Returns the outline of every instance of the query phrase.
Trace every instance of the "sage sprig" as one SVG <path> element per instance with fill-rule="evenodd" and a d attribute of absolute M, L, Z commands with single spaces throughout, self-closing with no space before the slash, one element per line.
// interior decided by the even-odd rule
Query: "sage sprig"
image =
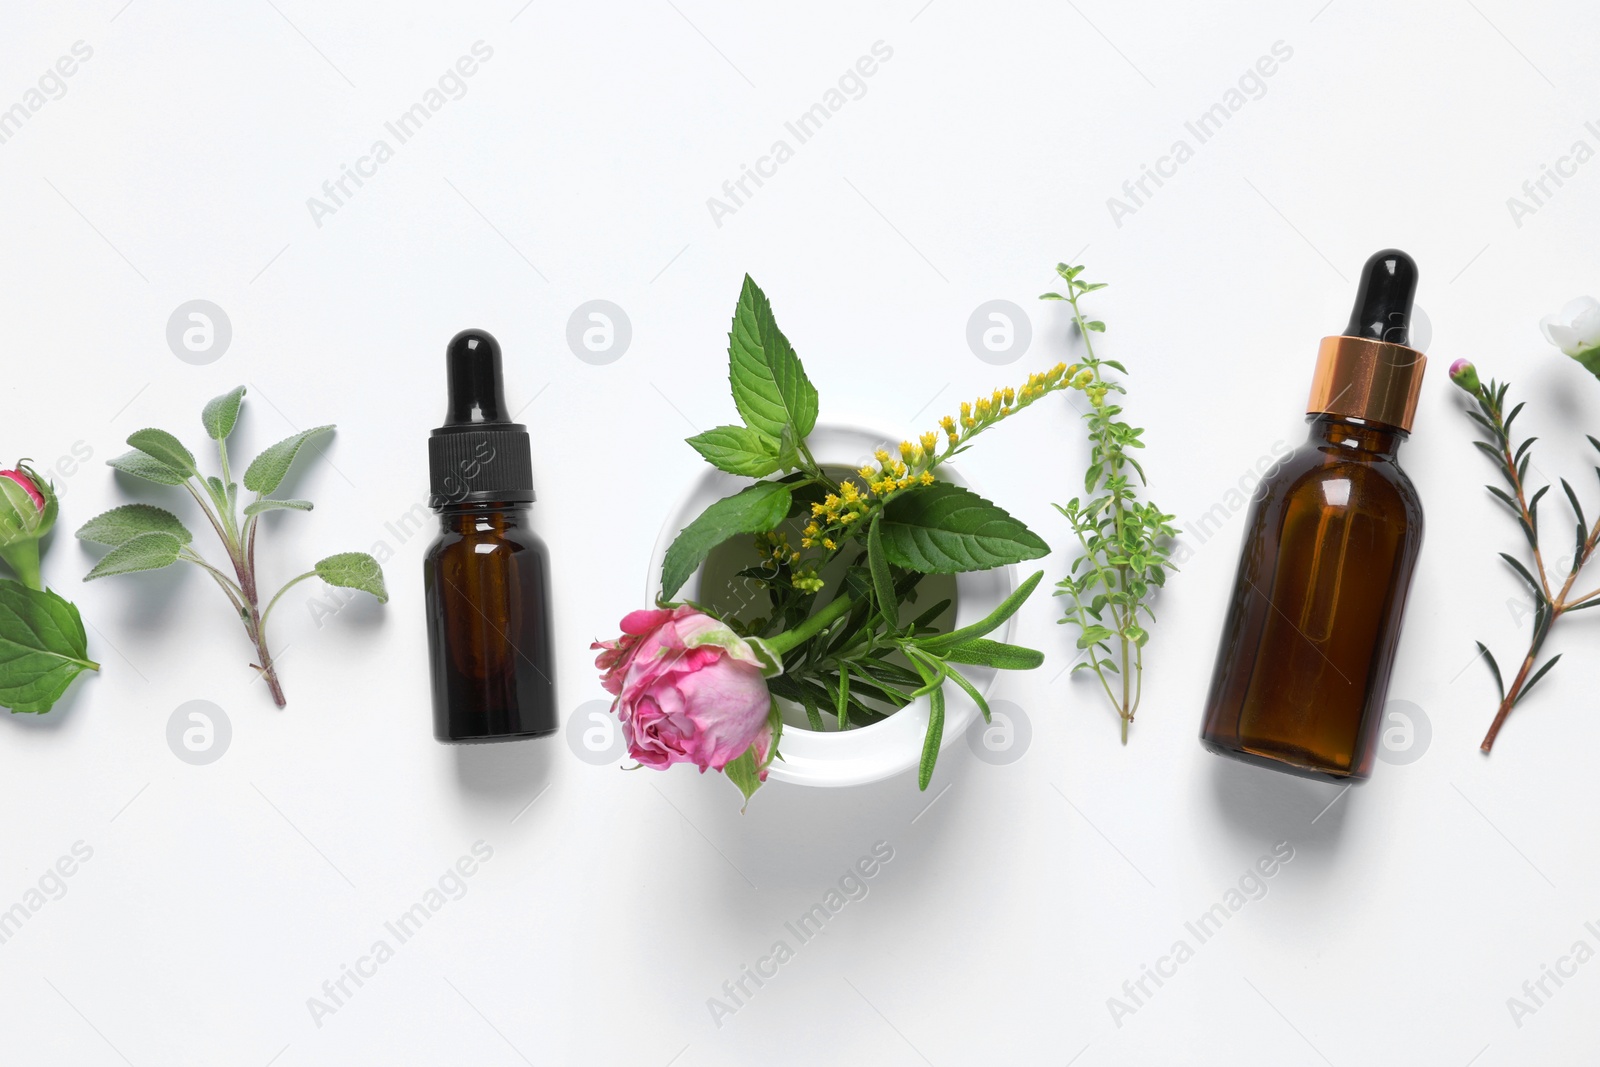
<path fill-rule="evenodd" d="M 145 481 L 186 489 L 210 525 L 227 554 L 226 569 L 212 564 L 195 550 L 193 535 L 174 513 L 145 503 L 127 504 L 92 518 L 76 531 L 78 539 L 110 547 L 84 580 L 163 568 L 182 561 L 204 570 L 223 591 L 255 649 L 257 662 L 250 664 L 266 683 L 277 706 L 287 704 L 266 638 L 266 622 L 288 588 L 315 576 L 331 585 L 365 591 L 384 603 L 388 597 L 380 565 L 369 553 L 351 552 L 328 556 L 281 586 L 262 608 L 255 551 L 262 514 L 276 510 L 311 511 L 311 501 L 270 496 L 281 487 L 297 456 L 312 439 L 335 428 L 329 424 L 294 434 L 260 452 L 242 474 L 243 489 L 255 495 L 240 508 L 240 487 L 230 465 L 227 442 L 237 422 L 246 390 L 241 386 L 206 403 L 200 418 L 208 437 L 216 443 L 220 476 L 201 474 L 194 454 L 171 433 L 158 429 L 140 429 L 126 440 L 134 450 L 107 461 L 113 468 Z"/>
<path fill-rule="evenodd" d="M 1573 591 L 1579 575 L 1600 544 L 1600 517 L 1590 526 L 1576 491 L 1564 478 L 1559 481 L 1573 515 L 1571 557 L 1554 568 L 1548 566 L 1540 538 L 1539 505 L 1551 487 L 1547 483 L 1529 494 L 1528 479 L 1535 436 L 1516 441 L 1511 427 L 1526 405 L 1520 402 L 1508 412 L 1504 409 L 1510 384 L 1491 380 L 1484 384 L 1471 363 L 1459 359 L 1451 368 L 1451 381 L 1474 399 L 1476 409 L 1465 409 L 1485 438 L 1472 444 L 1493 462 L 1505 486 L 1490 485 L 1485 488 L 1512 515 L 1526 542 L 1531 566 L 1508 552 L 1498 554 L 1528 589 L 1534 601 L 1534 624 L 1529 646 L 1508 686 L 1493 654 L 1482 641 L 1475 643 L 1494 679 L 1501 701 L 1480 749 L 1489 753 L 1509 714 L 1555 666 L 1561 657 L 1560 653 L 1539 662 L 1539 657 L 1557 622 L 1570 612 L 1600 606 L 1600 587 L 1579 595 Z M 1590 445 L 1600 453 L 1600 440 L 1588 435 Z M 1600 477 L 1600 464 L 1593 469 Z"/>
<path fill-rule="evenodd" d="M 1127 393 L 1122 383 L 1104 376 L 1105 369 L 1128 373 L 1122 363 L 1095 356 L 1091 334 L 1105 332 L 1104 321 L 1086 319 L 1079 302 L 1082 297 L 1107 285 L 1080 280 L 1084 267 L 1061 263 L 1055 269 L 1067 285 L 1065 294 L 1050 292 L 1040 298 L 1067 302 L 1087 353 L 1081 363 L 1068 368 L 1067 378 L 1090 402 L 1084 415 L 1090 447 L 1089 465 L 1084 478 L 1084 495 L 1056 508 L 1070 523 L 1082 551 L 1054 594 L 1070 600 L 1061 621 L 1078 628 L 1077 645 L 1087 656 L 1072 669 L 1093 671 L 1119 718 L 1124 745 L 1142 696 L 1143 651 L 1150 635 L 1140 619 L 1155 620 L 1149 599 L 1175 567 L 1168 554 L 1174 516 L 1139 498 L 1133 475 L 1145 486 L 1145 473 L 1130 451 L 1144 447 L 1143 430 L 1121 420 L 1122 406 L 1108 402 L 1109 395 Z"/>

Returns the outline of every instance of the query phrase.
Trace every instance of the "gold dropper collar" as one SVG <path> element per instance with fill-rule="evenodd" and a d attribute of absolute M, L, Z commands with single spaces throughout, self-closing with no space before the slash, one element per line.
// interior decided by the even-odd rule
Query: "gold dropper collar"
<path fill-rule="evenodd" d="M 1352 336 L 1328 336 L 1321 340 L 1308 406 L 1307 414 L 1330 414 L 1383 424 L 1407 433 L 1411 432 L 1427 358 L 1421 351 L 1393 343 Z"/>

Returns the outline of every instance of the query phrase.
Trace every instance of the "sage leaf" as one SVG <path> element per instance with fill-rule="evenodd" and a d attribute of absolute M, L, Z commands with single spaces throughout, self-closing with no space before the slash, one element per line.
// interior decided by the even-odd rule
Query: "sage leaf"
<path fill-rule="evenodd" d="M 195 457 L 175 436 L 163 430 L 148 428 L 137 431 L 127 438 L 127 443 L 162 463 L 189 476 L 198 474 Z"/>
<path fill-rule="evenodd" d="M 815 426 L 818 410 L 818 395 L 788 340 L 777 327 L 769 301 L 750 276 L 746 275 L 729 336 L 730 381 L 734 402 L 748 427 L 774 439 L 781 438 L 785 425 L 792 428 L 795 439 L 804 439 Z"/>
<path fill-rule="evenodd" d="M 679 533 L 668 550 L 663 563 L 661 599 L 669 600 L 673 597 L 714 548 L 733 536 L 769 531 L 783 521 L 789 509 L 791 495 L 789 486 L 781 482 L 759 482 L 734 495 L 715 502 Z"/>
<path fill-rule="evenodd" d="M 134 503 L 114 508 L 87 521 L 75 533 L 76 539 L 116 547 L 142 534 L 154 532 L 164 532 L 176 537 L 181 544 L 192 543 L 192 534 L 173 513 L 151 505 Z"/>
<path fill-rule="evenodd" d="M 142 451 L 136 449 L 107 461 L 108 465 L 129 475 L 160 484 L 176 486 L 184 483 L 187 476 L 184 472 L 158 460 Z"/>
<path fill-rule="evenodd" d="M 764 477 L 780 469 L 778 446 L 776 441 L 746 427 L 740 426 L 720 426 L 686 440 L 704 458 L 716 468 L 732 474 L 756 478 Z"/>
<path fill-rule="evenodd" d="M 164 568 L 176 562 L 184 542 L 170 532 L 155 531 L 136 535 L 111 550 L 85 575 L 83 581 L 140 571 Z"/>
<path fill-rule="evenodd" d="M 54 592 L 33 590 L 16 581 L 0 578 L 0 703 L 15 713 L 47 713 L 69 684 L 84 670 L 99 670 L 99 665 L 88 658 L 85 630 L 76 607 Z"/>
<path fill-rule="evenodd" d="M 270 510 L 288 509 L 308 511 L 313 509 L 313 505 L 310 501 L 301 499 L 286 499 L 268 498 L 259 500 L 247 505 L 243 512 L 245 516 L 253 516 Z"/>
<path fill-rule="evenodd" d="M 319 561 L 314 565 L 315 573 L 325 582 L 334 586 L 354 589 L 370 593 L 381 603 L 387 602 L 388 596 L 380 564 L 372 555 L 361 552 L 349 552 L 332 555 Z"/>
<path fill-rule="evenodd" d="M 935 483 L 929 486 L 915 487 L 890 500 L 883 510 L 882 534 L 885 557 L 895 565 L 922 573 L 956 573 L 979 570 L 1045 556 L 1050 546 L 1009 513 L 973 492 L 949 483 Z"/>
<path fill-rule="evenodd" d="M 246 390 L 246 386 L 240 386 L 227 393 L 213 399 L 206 404 L 202 412 L 202 422 L 209 437 L 215 440 L 224 440 L 229 437 L 236 423 Z"/>
<path fill-rule="evenodd" d="M 247 489 L 262 494 L 270 493 L 280 485 L 301 448 L 313 436 L 334 430 L 332 424 L 316 427 L 297 433 L 268 447 L 254 458 L 245 472 L 243 483 Z"/>

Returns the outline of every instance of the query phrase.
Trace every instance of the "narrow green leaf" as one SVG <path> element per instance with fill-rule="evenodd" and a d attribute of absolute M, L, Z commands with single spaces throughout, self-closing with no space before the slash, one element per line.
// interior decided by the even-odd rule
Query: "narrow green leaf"
<path fill-rule="evenodd" d="M 116 547 L 144 533 L 164 532 L 176 537 L 183 545 L 193 542 L 192 534 L 174 514 L 163 509 L 145 504 L 134 503 L 114 508 L 87 521 L 75 533 L 76 539 Z"/>
<path fill-rule="evenodd" d="M 1491 672 L 1497 687 L 1501 700 L 1504 700 L 1505 692 L 1504 684 L 1500 670 L 1494 657 L 1488 648 L 1481 641 L 1476 643 L 1481 655 L 1485 660 Z"/>
<path fill-rule="evenodd" d="M 135 432 L 127 438 L 127 443 L 161 463 L 188 476 L 198 475 L 195 456 L 173 435 L 161 429 L 147 428 Z"/>
<path fill-rule="evenodd" d="M 911 488 L 892 499 L 883 509 L 881 530 L 885 559 L 897 566 L 922 573 L 960 573 L 1038 558 L 1048 554 L 1049 546 L 1017 519 L 977 494 L 949 483 L 938 482 L 928 486 Z"/>
<path fill-rule="evenodd" d="M 781 437 L 784 426 L 791 426 L 797 439 L 804 439 L 815 426 L 819 398 L 793 349 L 776 324 L 769 301 L 754 281 L 746 274 L 730 332 L 730 383 L 734 401 L 747 426 L 776 440 Z"/>
<path fill-rule="evenodd" d="M 980 711 L 986 724 L 992 722 L 991 710 L 987 702 L 979 691 L 966 678 L 953 668 L 946 666 L 944 670 L 945 676 L 955 683 L 964 690 Z"/>
<path fill-rule="evenodd" d="M 1549 660 L 1537 671 L 1532 675 L 1524 685 L 1517 698 L 1518 705 L 1527 697 L 1534 687 L 1556 664 L 1562 658 L 1560 653 Z"/>
<path fill-rule="evenodd" d="M 941 747 L 945 716 L 945 700 L 942 687 L 934 689 L 929 695 L 930 715 L 919 766 L 919 790 L 925 791 L 930 781 Z"/>
<path fill-rule="evenodd" d="M 821 732 L 824 728 L 823 721 L 816 701 L 813 694 L 805 686 L 797 687 L 798 699 L 806 713 L 808 726 L 812 731 Z"/>
<path fill-rule="evenodd" d="M 297 433 L 270 446 L 255 457 L 245 472 L 243 483 L 247 489 L 262 494 L 271 493 L 280 485 L 301 448 L 314 436 L 335 430 L 332 424 L 316 427 Z"/>
<path fill-rule="evenodd" d="M 998 628 L 1020 609 L 1045 575 L 1042 570 L 1036 572 L 1019 585 L 1009 596 L 988 615 L 978 622 L 948 633 L 918 640 L 917 645 L 935 655 L 939 655 L 943 650 L 986 635 Z"/>
<path fill-rule="evenodd" d="M 1041 652 L 1015 645 L 979 638 L 950 648 L 942 654 L 946 661 L 1013 670 L 1032 670 L 1042 665 L 1044 658 Z"/>
<path fill-rule="evenodd" d="M 899 604 L 894 589 L 894 584 L 888 563 L 884 555 L 881 528 L 882 512 L 872 518 L 868 535 L 868 559 L 875 599 L 884 624 L 892 631 L 898 630 L 899 618 Z"/>
<path fill-rule="evenodd" d="M 732 474 L 756 478 L 764 477 L 780 469 L 778 442 L 744 426 L 720 426 L 687 439 L 688 443 L 704 458 L 715 467 Z"/>
<path fill-rule="evenodd" d="M 164 568 L 176 562 L 184 542 L 170 532 L 156 531 L 139 534 L 123 542 L 106 554 L 84 577 L 84 581 L 127 573 Z"/>
<path fill-rule="evenodd" d="M 849 685 L 849 671 L 847 667 L 841 666 L 834 695 L 838 729 L 842 731 L 849 727 L 849 704 L 850 700 Z"/>
<path fill-rule="evenodd" d="M 349 588 L 370 593 L 381 603 L 387 602 L 388 596 L 380 564 L 373 556 L 362 552 L 346 552 L 324 558 L 314 565 L 315 572 L 325 583 L 338 587 Z"/>
<path fill-rule="evenodd" d="M 243 385 L 213 399 L 206 404 L 202 412 L 202 423 L 209 437 L 215 440 L 224 440 L 229 437 L 236 423 L 246 389 Z"/>
<path fill-rule="evenodd" d="M 35 591 L 16 581 L 0 578 L 0 705 L 16 713 L 47 713 L 69 684 L 84 670 L 98 670 L 99 665 L 88 658 L 85 630 L 76 607 L 51 590 Z"/>
<path fill-rule="evenodd" d="M 715 502 L 679 533 L 666 554 L 662 570 L 662 600 L 670 600 L 715 547 L 734 536 L 764 532 L 775 528 L 787 515 L 791 498 L 790 487 L 782 482 L 759 482 L 734 495 Z"/>
<path fill-rule="evenodd" d="M 313 510 L 313 505 L 310 501 L 301 499 L 288 499 L 266 498 L 247 505 L 244 510 L 244 516 L 253 516 L 270 510 L 289 509 L 303 511 Z"/>
<path fill-rule="evenodd" d="M 1525 581 L 1529 586 L 1537 602 L 1544 603 L 1544 593 L 1541 585 L 1523 564 L 1510 554 L 1503 552 L 1499 554 Z"/>
<path fill-rule="evenodd" d="M 160 484 L 176 486 L 184 483 L 187 476 L 183 471 L 172 467 L 139 450 L 135 450 L 108 460 L 107 464 L 115 469 L 135 477 Z"/>

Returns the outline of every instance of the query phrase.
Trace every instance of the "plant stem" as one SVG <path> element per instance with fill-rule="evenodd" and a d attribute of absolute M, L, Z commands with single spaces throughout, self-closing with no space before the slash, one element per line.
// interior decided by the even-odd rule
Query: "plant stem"
<path fill-rule="evenodd" d="M 797 647 L 849 612 L 855 605 L 855 597 L 842 593 L 825 607 L 793 628 L 766 640 L 767 647 L 780 656 Z"/>
<path fill-rule="evenodd" d="M 1553 594 L 1537 538 L 1530 536 L 1529 540 L 1535 565 L 1534 570 L 1543 591 L 1545 611 L 1540 612 L 1528 650 L 1511 684 L 1505 690 L 1493 721 L 1480 746 L 1481 752 L 1489 753 L 1511 711 L 1521 698 L 1543 645 L 1558 619 L 1567 612 L 1585 605 L 1600 589 L 1579 597 L 1571 597 L 1572 588 L 1579 574 L 1600 544 L 1600 519 L 1597 519 L 1584 541 L 1583 545 L 1558 593 Z M 1486 389 L 1479 395 L 1492 418 L 1501 461 L 1511 485 L 1526 528 L 1531 531 L 1536 529 L 1505 424 L 1500 404 L 1494 394 Z"/>
<path fill-rule="evenodd" d="M 290 580 L 281 587 L 268 603 L 261 615 L 261 620 L 263 627 L 273 608 L 280 598 L 293 586 L 299 582 L 316 575 L 317 571 L 313 570 L 300 575 Z"/>

